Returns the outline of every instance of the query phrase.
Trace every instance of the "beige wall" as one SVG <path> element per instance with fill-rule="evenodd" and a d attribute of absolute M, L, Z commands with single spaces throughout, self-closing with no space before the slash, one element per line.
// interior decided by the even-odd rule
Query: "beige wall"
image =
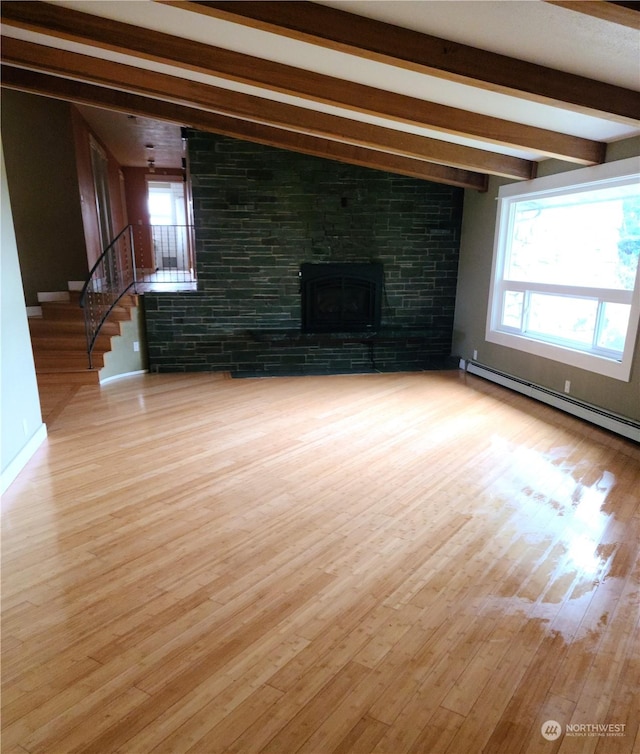
<path fill-rule="evenodd" d="M 562 393 L 566 379 L 571 381 L 571 393 L 573 397 L 633 419 L 640 420 L 640 338 L 636 344 L 630 382 L 611 379 L 580 369 L 485 341 L 485 330 L 493 251 L 498 188 L 510 181 L 491 178 L 486 194 L 467 190 L 465 196 L 453 346 L 452 351 L 455 356 L 469 360 L 477 350 L 477 362 Z M 607 162 L 640 155 L 640 137 L 609 145 L 607 152 Z M 571 169 L 571 165 L 551 160 L 540 164 L 538 175 L 543 176 Z"/>
<path fill-rule="evenodd" d="M 148 370 L 147 350 L 143 308 L 140 304 L 131 310 L 131 320 L 120 323 L 121 335 L 111 337 L 111 350 L 105 354 L 104 368 L 100 369 L 99 376 L 101 382 L 119 376 Z"/>
<path fill-rule="evenodd" d="M 0 412 L 2 416 L 0 451 L 0 493 L 10 484 L 46 435 L 42 419 L 32 351 L 26 314 L 11 205 L 6 177 L 4 157 L 0 151 L 1 185 L 0 211 L 1 215 L 0 226 L 1 230 L 0 249 L 2 273 L 0 277 Z"/>

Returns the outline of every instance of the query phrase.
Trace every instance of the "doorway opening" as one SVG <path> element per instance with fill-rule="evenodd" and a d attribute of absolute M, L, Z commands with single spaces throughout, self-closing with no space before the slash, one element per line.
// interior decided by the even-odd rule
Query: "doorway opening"
<path fill-rule="evenodd" d="M 149 215 L 150 219 L 153 266 L 156 282 L 160 282 L 164 279 L 176 281 L 185 280 L 194 280 L 193 244 L 192 229 L 188 224 L 184 181 L 182 179 L 174 180 L 147 180 Z"/>

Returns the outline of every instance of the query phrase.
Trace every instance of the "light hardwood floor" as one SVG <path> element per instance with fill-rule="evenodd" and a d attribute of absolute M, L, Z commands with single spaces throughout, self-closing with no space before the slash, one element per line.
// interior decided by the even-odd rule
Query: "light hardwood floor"
<path fill-rule="evenodd" d="M 639 750 L 640 447 L 472 376 L 456 372 L 427 373 L 234 380 L 223 374 L 149 375 L 71 390 L 64 405 L 54 400 L 48 439 L 3 497 L 2 640 L 2 754 L 295 753 L 560 754 L 630 754 Z M 552 742 L 543 738 L 541 726 L 547 719 L 559 722 L 562 735 Z M 610 726 L 595 732 L 565 725 Z"/>

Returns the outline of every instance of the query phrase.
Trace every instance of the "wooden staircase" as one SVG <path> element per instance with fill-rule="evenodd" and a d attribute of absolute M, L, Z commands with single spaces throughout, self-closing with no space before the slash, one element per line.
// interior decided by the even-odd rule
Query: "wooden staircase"
<path fill-rule="evenodd" d="M 111 337 L 120 335 L 120 323 L 131 319 L 131 309 L 137 305 L 137 295 L 125 295 L 113 310 L 104 324 L 94 346 L 92 358 L 93 368 L 89 369 L 85 329 L 84 314 L 79 304 L 79 292 L 69 291 L 64 294 L 65 300 L 41 301 L 42 316 L 28 317 L 37 378 L 39 385 L 67 384 L 72 385 L 100 384 L 99 371 L 104 365 L 104 354 L 111 350 Z"/>

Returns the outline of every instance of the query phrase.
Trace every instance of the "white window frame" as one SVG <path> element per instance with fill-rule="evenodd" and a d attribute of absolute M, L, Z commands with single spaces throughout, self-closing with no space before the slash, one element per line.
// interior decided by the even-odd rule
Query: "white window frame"
<path fill-rule="evenodd" d="M 503 273 L 515 204 L 522 201 L 584 191 L 636 182 L 640 185 L 640 156 L 501 187 L 498 194 L 498 208 L 486 329 L 487 341 L 580 368 L 623 381 L 629 381 L 640 316 L 640 264 L 637 271 L 634 290 L 628 291 L 523 282 L 504 280 Z M 595 351 L 578 349 L 575 345 L 548 338 L 539 340 L 501 324 L 502 318 L 502 302 L 506 291 L 523 291 L 525 297 L 536 292 L 587 298 L 614 303 L 631 303 L 631 308 L 628 328 L 622 357 L 602 349 Z"/>

